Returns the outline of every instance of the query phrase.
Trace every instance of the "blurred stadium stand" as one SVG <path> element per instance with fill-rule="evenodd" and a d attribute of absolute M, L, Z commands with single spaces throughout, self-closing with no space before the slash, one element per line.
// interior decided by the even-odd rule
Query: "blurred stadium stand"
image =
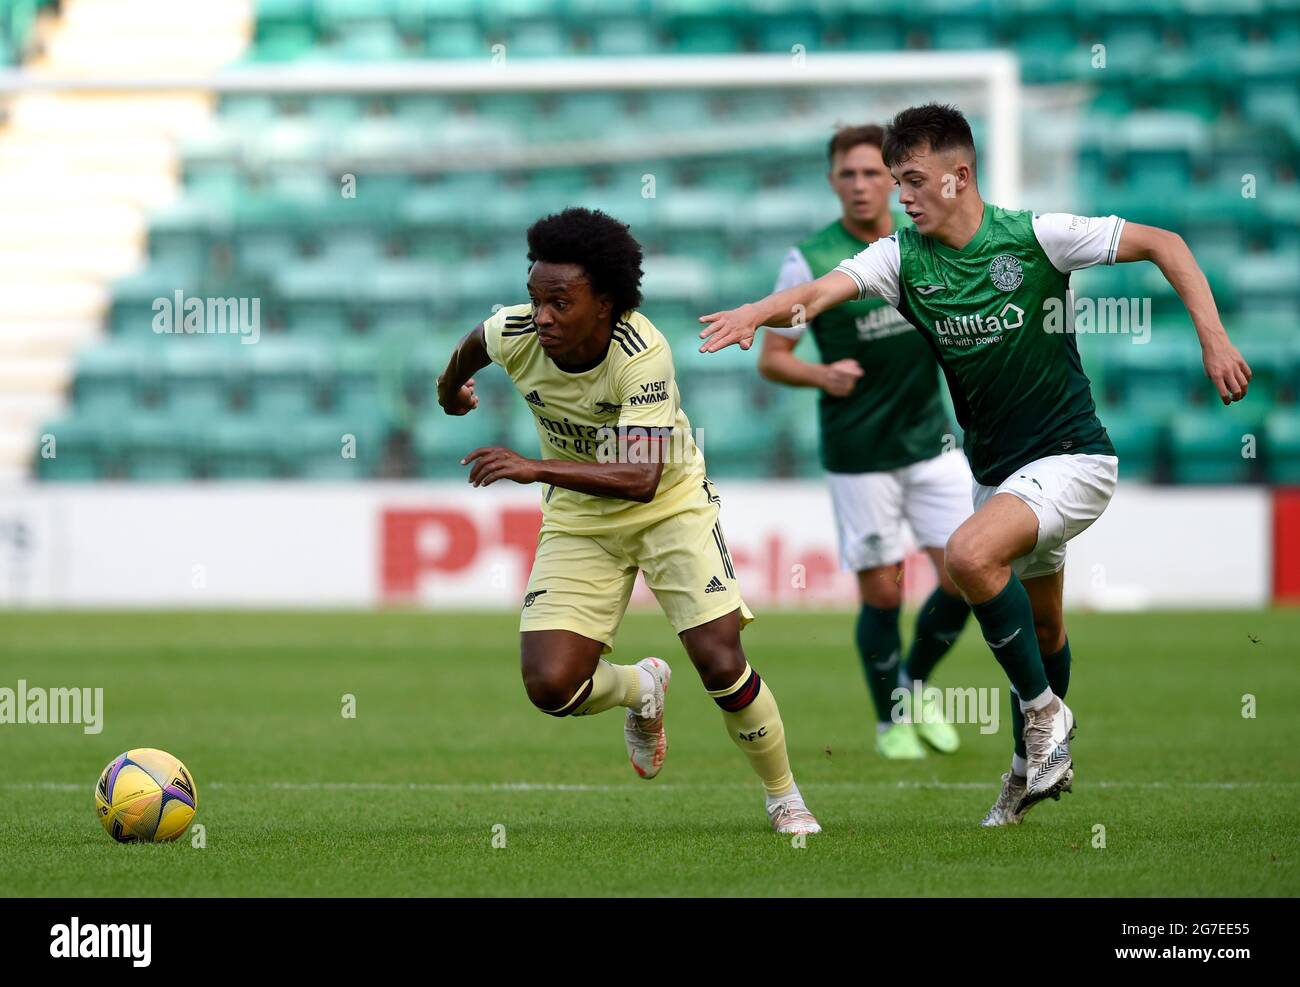
<path fill-rule="evenodd" d="M 644 312 L 676 343 L 687 414 L 707 431 L 710 468 L 717 475 L 808 476 L 817 474 L 814 394 L 761 383 L 751 355 L 730 350 L 706 363 L 694 358 L 696 315 L 767 292 L 788 246 L 836 215 L 824 178 L 823 135 L 775 149 L 535 167 L 505 160 L 457 169 L 421 165 L 430 148 L 484 149 L 624 136 L 667 144 L 678 134 L 783 125 L 802 117 L 863 121 L 851 91 L 700 93 L 682 90 L 644 93 L 347 95 L 225 94 L 209 123 L 182 145 L 180 198 L 149 212 L 146 266 L 113 281 L 103 336 L 77 350 L 70 406 L 40 429 L 58 436 L 59 456 L 27 461 L 46 480 L 307 477 L 460 476 L 459 456 L 474 445 L 500 441 L 535 450 L 530 416 L 498 373 L 480 374 L 483 407 L 450 427 L 433 403 L 433 380 L 455 340 L 499 305 L 522 300 L 525 226 L 541 214 L 569 204 L 600 205 L 630 224 L 647 250 Z M 1206 269 L 1228 326 L 1257 373 L 1249 402 L 1226 413 L 1204 383 L 1194 334 L 1177 298 L 1148 264 L 1092 270 L 1076 280 L 1079 294 L 1152 297 L 1151 342 L 1080 336 L 1080 348 L 1127 475 L 1180 483 L 1300 482 L 1300 0 L 556 0 L 257 0 L 249 64 L 486 58 L 501 43 L 511 58 L 689 53 L 878 51 L 1010 47 L 1029 87 L 1074 87 L 1083 93 L 1082 113 L 1064 123 L 1043 110 L 1024 121 L 1026 172 L 1036 157 L 1068 155 L 1071 180 L 1062 192 L 1047 166 L 1027 175 L 1022 204 L 1041 210 L 1115 214 L 1181 231 Z M 160 336 L 151 329 L 153 301 L 182 289 L 186 295 L 261 299 L 261 341 L 246 347 L 226 338 Z M 4 3 L 4 50 L 13 61 L 36 3 Z M 1208 449 L 1240 446 L 1243 432 L 1259 436 L 1259 458 L 1205 455 Z M 358 459 L 339 458 L 339 435 L 357 435 Z M 356 199 L 340 196 L 341 173 L 356 174 Z M 656 175 L 656 199 L 640 196 L 644 174 Z M 1254 175 L 1255 197 L 1243 196 L 1243 175 Z"/>

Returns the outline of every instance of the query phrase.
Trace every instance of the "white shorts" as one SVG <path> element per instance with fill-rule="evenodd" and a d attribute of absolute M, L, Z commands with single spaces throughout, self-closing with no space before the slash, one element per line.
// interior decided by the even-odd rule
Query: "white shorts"
<path fill-rule="evenodd" d="M 973 480 L 964 454 L 957 449 L 895 470 L 856 474 L 828 473 L 838 533 L 841 569 L 859 571 L 902 562 L 910 543 L 902 523 L 905 519 L 920 547 L 943 548 L 951 534 L 973 512 L 970 491 Z"/>
<path fill-rule="evenodd" d="M 1012 569 L 1019 578 L 1024 579 L 1053 574 L 1061 570 L 1065 563 L 1067 542 L 1090 526 L 1105 510 L 1112 496 L 1117 482 L 1118 460 L 1116 456 L 1089 454 L 1048 456 L 1031 462 L 1015 471 L 996 487 L 975 483 L 973 497 L 976 511 L 996 493 L 1010 493 L 1022 500 L 1032 509 L 1038 520 L 1038 540 L 1034 550 L 1012 563 Z"/>

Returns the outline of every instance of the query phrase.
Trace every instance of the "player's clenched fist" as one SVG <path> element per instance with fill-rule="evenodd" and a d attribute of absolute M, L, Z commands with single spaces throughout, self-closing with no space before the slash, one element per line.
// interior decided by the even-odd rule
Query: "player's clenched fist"
<path fill-rule="evenodd" d="M 852 393 L 859 379 L 863 376 L 864 372 L 857 360 L 852 358 L 845 358 L 823 366 L 823 378 L 820 387 L 829 394 L 835 397 L 845 397 Z"/>
<path fill-rule="evenodd" d="M 1236 347 L 1225 339 L 1220 343 L 1206 346 L 1203 352 L 1203 362 L 1207 376 L 1215 386 L 1223 403 L 1227 405 L 1245 397 L 1253 373 Z"/>
<path fill-rule="evenodd" d="M 473 464 L 468 480 L 473 486 L 486 486 L 499 479 L 509 479 L 523 484 L 535 482 L 537 478 L 537 462 L 520 456 L 512 450 L 502 447 L 481 447 L 472 451 L 461 461 L 462 465 Z"/>
<path fill-rule="evenodd" d="M 462 386 L 454 390 L 449 389 L 444 385 L 445 377 L 439 377 L 437 381 L 437 392 L 438 402 L 446 414 L 454 416 L 461 416 L 476 408 L 479 402 L 474 390 L 474 379 L 470 379 Z"/>
<path fill-rule="evenodd" d="M 717 312 L 700 317 L 699 321 L 706 326 L 698 335 L 706 342 L 700 346 L 700 352 L 715 352 L 734 343 L 738 343 L 743 350 L 751 347 L 758 325 L 752 315 L 753 307 L 746 305 L 734 310 Z"/>

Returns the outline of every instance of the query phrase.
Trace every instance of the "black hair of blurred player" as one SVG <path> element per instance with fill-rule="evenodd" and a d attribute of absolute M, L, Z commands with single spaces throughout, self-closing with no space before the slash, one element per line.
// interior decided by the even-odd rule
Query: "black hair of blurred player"
<path fill-rule="evenodd" d="M 529 269 L 528 288 L 539 343 L 548 356 L 564 369 L 582 370 L 601 363 L 610 343 L 613 325 L 641 303 L 642 249 L 625 224 L 601 211 L 575 207 L 539 219 L 527 231 Z"/>

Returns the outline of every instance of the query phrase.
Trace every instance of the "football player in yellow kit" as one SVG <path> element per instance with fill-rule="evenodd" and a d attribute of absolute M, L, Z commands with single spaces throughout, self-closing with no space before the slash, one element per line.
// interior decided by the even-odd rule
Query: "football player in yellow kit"
<path fill-rule="evenodd" d="M 747 663 L 739 632 L 753 618 L 743 601 L 719 520 L 720 502 L 681 406 L 669 343 L 639 311 L 642 250 L 625 225 L 598 211 L 575 208 L 545 217 L 528 229 L 528 303 L 500 309 L 460 340 L 438 382 L 438 402 L 448 415 L 470 414 L 478 405 L 472 376 L 493 362 L 507 373 L 534 416 L 543 455 L 533 460 L 504 447 L 477 448 L 465 456 L 470 483 L 479 487 L 501 480 L 543 484 L 543 523 L 521 613 L 521 666 L 526 691 L 536 707 L 554 716 L 589 715 L 625 706 L 624 736 L 631 764 L 642 778 L 657 776 L 665 757 L 664 704 L 671 673 L 667 662 L 652 656 L 633 664 L 614 664 L 602 656 L 611 652 L 637 573 L 641 570 L 721 713 L 727 729 L 764 784 L 770 824 L 779 833 L 817 833 L 821 828 L 807 808 L 791 774 L 780 713 L 770 688 Z"/>

